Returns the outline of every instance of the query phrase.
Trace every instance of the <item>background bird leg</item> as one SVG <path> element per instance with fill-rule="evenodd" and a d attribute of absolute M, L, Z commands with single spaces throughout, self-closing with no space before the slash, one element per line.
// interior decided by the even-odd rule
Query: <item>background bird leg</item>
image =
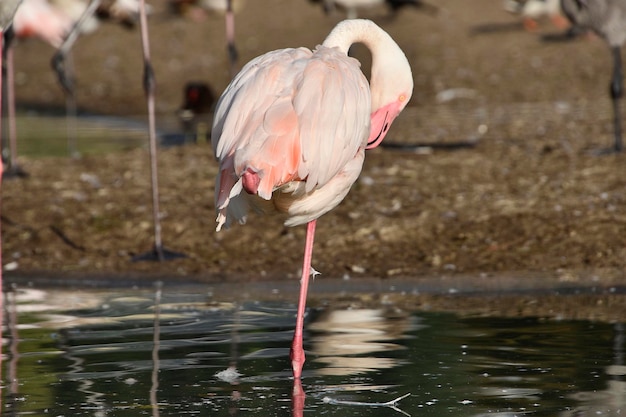
<path fill-rule="evenodd" d="M 79 19 L 74 25 L 62 44 L 54 55 L 51 62 L 53 69 L 57 75 L 58 80 L 66 94 L 74 94 L 74 83 L 73 76 L 67 69 L 65 64 L 66 58 L 70 52 L 81 33 L 82 28 L 85 23 L 95 12 L 103 0 L 91 0 L 91 1 Z"/>
<path fill-rule="evenodd" d="M 623 95 L 623 74 L 622 67 L 621 50 L 619 46 L 615 46 L 611 48 L 614 66 L 613 69 L 613 73 L 610 86 L 610 92 L 612 100 L 614 113 L 614 138 L 615 136 L 614 149 L 615 152 L 621 152 L 623 148 L 622 140 L 621 113 L 620 102 Z"/>
<path fill-rule="evenodd" d="M 76 125 L 77 111 L 74 76 L 72 66 L 71 51 L 80 34 L 85 23 L 96 11 L 102 2 L 102 0 L 92 0 L 87 7 L 66 37 L 62 44 L 54 55 L 51 61 L 51 65 L 64 92 L 66 100 L 67 132 L 68 144 L 68 151 L 71 157 L 75 157 L 79 156 L 77 148 L 77 140 Z"/>
<path fill-rule="evenodd" d="M 140 0 L 140 19 L 141 39 L 144 65 L 143 80 L 143 87 L 145 92 L 147 104 L 150 164 L 153 216 L 154 238 L 154 246 L 153 251 L 133 257 L 133 261 L 148 260 L 154 260 L 163 261 L 178 258 L 185 257 L 185 255 L 180 253 L 169 251 L 164 248 L 162 242 L 162 233 L 160 217 L 158 179 L 156 131 L 155 112 L 155 88 L 156 82 L 150 56 L 150 50 L 145 0 Z"/>
<path fill-rule="evenodd" d="M 21 3 L 21 0 L 15 2 L 9 16 L 0 16 L 1 19 L 0 24 L 0 69 L 2 68 L 4 41 L 4 32 L 10 24 L 17 9 Z M 2 268 L 0 267 L 0 323 L 4 323 L 4 319 L 3 288 L 3 283 Z M 2 80 L 2 76 L 0 76 L 0 97 L 1 99 L 3 85 Z M 1 238 L 0 241 L 0 266 L 2 265 L 2 251 Z M 0 366 L 2 361 L 2 347 L 0 343 Z M 0 159 L 0 173 L 3 169 L 3 164 L 1 156 Z M 0 139 L 2 135 L 1 117 L 0 118 Z M 2 101 L 0 98 L 0 116 L 2 113 Z M 1 191 L 2 176 L 0 174 L 0 189 Z M 1 208 L 1 198 L 0 200 L 0 210 Z M 1 376 L 1 366 L 0 368 L 0 378 Z M 2 394 L 1 388 L 0 390 L 0 394 Z"/>
<path fill-rule="evenodd" d="M 11 24 L 3 33 L 3 44 L 2 51 L 4 63 L 2 70 L 2 75 L 5 80 L 5 88 L 3 91 L 6 105 L 8 129 L 8 145 L 9 153 L 7 161 L 7 165 L 2 174 L 5 178 L 22 177 L 27 177 L 26 172 L 22 170 L 18 163 L 16 114 L 15 99 L 14 66 L 13 53 L 14 32 Z"/>
<path fill-rule="evenodd" d="M 233 0 L 227 0 L 227 8 L 225 16 L 225 21 L 227 41 L 227 48 L 229 59 L 230 69 L 230 73 L 232 79 L 238 73 L 238 52 L 236 48 L 235 41 L 235 26 L 234 13 L 232 5 Z"/>

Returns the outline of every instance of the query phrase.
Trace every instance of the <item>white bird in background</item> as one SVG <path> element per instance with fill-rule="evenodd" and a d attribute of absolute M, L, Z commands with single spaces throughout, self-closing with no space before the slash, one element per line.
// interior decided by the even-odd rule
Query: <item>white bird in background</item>
<path fill-rule="evenodd" d="M 564 29 L 568 28 L 569 24 L 562 11 L 560 4 L 560 0 L 504 0 L 504 9 L 511 13 L 521 15 L 525 29 L 529 31 L 533 31 L 537 29 L 539 21 L 546 18 L 551 20 L 553 25 L 559 29 Z"/>
<path fill-rule="evenodd" d="M 406 6 L 410 6 L 419 8 L 431 14 L 435 14 L 439 11 L 437 7 L 424 2 L 421 0 L 309 0 L 312 2 L 317 3 L 321 3 L 325 12 L 330 15 L 337 7 L 345 11 L 348 19 L 356 19 L 358 16 L 358 10 L 372 8 L 385 5 L 394 13 Z"/>
<path fill-rule="evenodd" d="M 291 351 L 294 378 L 299 379 L 305 359 L 302 340 L 304 316 L 311 263 L 314 236 L 317 219 L 338 205 L 346 196 L 361 172 L 366 150 L 380 144 L 394 120 L 407 104 L 412 94 L 413 80 L 409 63 L 401 49 L 385 31 L 369 20 L 345 20 L 337 25 L 322 44 L 313 51 L 305 48 L 279 50 L 267 53 L 249 62 L 226 88 L 217 105 L 212 132 L 212 145 L 219 167 L 216 189 L 217 231 L 235 221 L 245 223 L 250 206 L 265 201 L 287 216 L 286 227 L 307 224 L 307 229 L 296 326 Z M 372 52 L 371 86 L 361 71 L 359 61 L 346 55 L 350 46 L 358 42 L 362 43 Z"/>

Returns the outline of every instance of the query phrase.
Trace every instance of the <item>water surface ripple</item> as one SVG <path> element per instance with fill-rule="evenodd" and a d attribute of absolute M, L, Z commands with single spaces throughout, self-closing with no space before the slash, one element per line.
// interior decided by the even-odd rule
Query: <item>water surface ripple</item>
<path fill-rule="evenodd" d="M 305 338 L 307 357 L 302 383 L 305 397 L 293 396 L 294 383 L 290 372 L 289 351 L 296 305 L 277 301 L 232 302 L 216 299 L 200 288 L 85 290 L 80 291 L 20 289 L 5 294 L 7 314 L 3 330 L 2 409 L 7 415 L 98 416 L 248 416 L 402 416 L 484 416 L 608 416 L 619 415 L 626 401 L 624 350 L 624 325 L 579 321 L 462 317 L 440 313 L 417 313 L 388 304 L 373 308 L 309 309 Z M 395 402 L 390 401 L 410 393 L 408 397 Z"/>

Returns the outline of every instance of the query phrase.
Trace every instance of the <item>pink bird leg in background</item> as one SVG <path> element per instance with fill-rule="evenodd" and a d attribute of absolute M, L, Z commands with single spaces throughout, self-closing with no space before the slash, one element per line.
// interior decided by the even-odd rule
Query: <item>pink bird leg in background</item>
<path fill-rule="evenodd" d="M 286 214 L 285 226 L 294 226 L 307 223 L 307 229 L 296 326 L 291 351 L 291 358 L 294 377 L 300 378 L 305 358 L 302 339 L 304 317 L 316 222 L 319 217 L 336 207 L 345 197 L 361 172 L 366 150 L 381 143 L 393 121 L 404 108 L 412 95 L 413 81 L 409 64 L 403 52 L 388 34 L 370 20 L 345 20 L 337 25 L 322 44 L 313 51 L 306 48 L 284 49 L 270 52 L 256 58 L 245 66 L 226 88 L 217 105 L 212 133 L 213 150 L 220 166 L 216 184 L 217 231 L 234 220 L 245 224 L 249 208 L 263 200 L 270 200 L 277 211 Z M 361 71 L 359 62 L 347 55 L 350 45 L 359 42 L 369 48 L 372 54 L 371 87 Z"/>
<path fill-rule="evenodd" d="M 21 0 L 3 0 L 0 4 L 0 51 L 3 50 L 4 31 L 8 28 L 11 23 L 17 9 L 20 6 Z M 4 323 L 3 319 L 4 317 L 3 291 L 2 268 L 2 256 L 1 239 L 0 242 L 0 324 Z M 0 75 L 0 98 L 2 95 L 2 78 Z M 0 158 L 0 173 L 3 172 L 3 167 L 2 158 Z M 0 343 L 0 365 L 2 364 L 2 347 Z M 0 69 L 2 66 L 2 55 L 0 52 Z M 0 174 L 0 191 L 1 189 L 2 177 Z M 2 114 L 1 101 L 0 99 L 0 115 Z M 0 125 L 0 139 L 2 135 L 2 129 Z M 2 367 L 0 366 L 0 376 L 1 378 L 1 371 Z M 0 209 L 1 207 L 1 199 L 0 201 Z M 2 393 L 0 389 L 0 394 Z"/>
<path fill-rule="evenodd" d="M 4 50 L 6 57 L 6 72 L 7 82 L 5 87 L 7 94 L 7 109 L 9 157 L 7 161 L 7 165 L 3 171 L 3 177 L 23 177 L 27 175 L 20 167 L 18 161 L 16 116 L 13 53 L 13 38 L 25 38 L 36 37 L 56 48 L 60 46 L 64 38 L 73 25 L 73 21 L 46 0 L 24 0 L 16 12 L 12 24 L 12 34 L 9 38 Z"/>

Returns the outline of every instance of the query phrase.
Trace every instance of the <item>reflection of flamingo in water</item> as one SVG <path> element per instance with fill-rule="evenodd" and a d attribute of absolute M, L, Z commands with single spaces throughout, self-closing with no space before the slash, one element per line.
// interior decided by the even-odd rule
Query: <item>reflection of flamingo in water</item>
<path fill-rule="evenodd" d="M 291 352 L 293 374 L 296 379 L 300 378 L 305 357 L 302 340 L 305 308 L 309 277 L 312 271 L 311 262 L 316 220 L 341 202 L 359 176 L 367 149 L 378 146 L 385 136 L 392 122 L 405 107 L 412 94 L 413 82 L 409 64 L 403 52 L 388 34 L 369 20 L 347 20 L 338 24 L 322 44 L 313 52 L 305 48 L 280 50 L 267 53 L 248 63 L 229 85 L 217 105 L 212 132 L 213 150 L 220 164 L 216 187 L 217 231 L 234 221 L 246 222 L 248 207 L 261 202 L 254 195 L 271 202 L 278 211 L 287 214 L 286 226 L 294 226 L 307 223 L 307 231 L 296 325 Z M 347 56 L 348 47 L 357 42 L 363 42 L 372 52 L 371 89 L 356 60 Z"/>
<path fill-rule="evenodd" d="M 11 291 L 6 291 L 6 298 L 9 305 L 7 306 L 8 318 L 6 325 L 10 336 L 9 349 L 9 364 L 8 368 L 9 372 L 9 394 L 10 402 L 6 405 L 15 410 L 16 401 L 18 394 L 19 381 L 18 376 L 19 349 L 18 348 L 19 342 L 18 323 L 17 304 L 16 300 L 17 296 L 17 289 L 15 285 Z"/>
<path fill-rule="evenodd" d="M 149 396 L 153 417 L 157 417 L 160 415 L 157 395 L 159 384 L 158 377 L 160 370 L 160 359 L 159 355 L 160 343 L 160 322 L 162 287 L 163 286 L 161 281 L 156 282 L 154 309 L 153 332 L 152 366 L 153 364 L 151 375 L 151 386 Z"/>
<path fill-rule="evenodd" d="M 237 387 L 240 382 L 240 374 L 237 369 L 238 358 L 239 358 L 238 346 L 240 342 L 240 338 L 239 331 L 241 327 L 241 318 L 242 306 L 234 302 L 233 321 L 231 328 L 231 343 L 230 362 L 228 368 L 215 374 L 215 377 L 222 381 L 226 382 L 233 386 L 233 390 L 231 394 L 231 398 L 233 405 L 229 410 L 229 414 L 234 415 L 239 409 L 237 403 L 241 398 L 241 394 Z"/>
<path fill-rule="evenodd" d="M 604 373 L 607 375 L 606 380 L 606 388 L 602 389 L 595 389 L 591 391 L 579 391 L 569 394 L 568 397 L 574 399 L 579 404 L 572 408 L 559 414 L 561 417 L 581 417 L 603 415 L 619 415 L 626 406 L 626 398 L 624 394 L 626 391 L 626 368 L 624 347 L 626 340 L 625 329 L 624 324 L 618 322 L 613 325 L 614 330 L 613 341 L 613 352 L 614 354 L 612 363 L 604 368 Z"/>
<path fill-rule="evenodd" d="M 321 375 L 351 375 L 398 366 L 398 360 L 391 357 L 381 357 L 378 353 L 401 349 L 400 345 L 392 342 L 402 337 L 402 332 L 408 329 L 408 317 L 391 319 L 385 316 L 385 312 L 380 309 L 348 309 L 325 311 L 323 315 L 312 323 L 309 328 L 316 333 L 312 349 L 316 357 L 316 361 L 327 365 L 315 371 Z"/>

